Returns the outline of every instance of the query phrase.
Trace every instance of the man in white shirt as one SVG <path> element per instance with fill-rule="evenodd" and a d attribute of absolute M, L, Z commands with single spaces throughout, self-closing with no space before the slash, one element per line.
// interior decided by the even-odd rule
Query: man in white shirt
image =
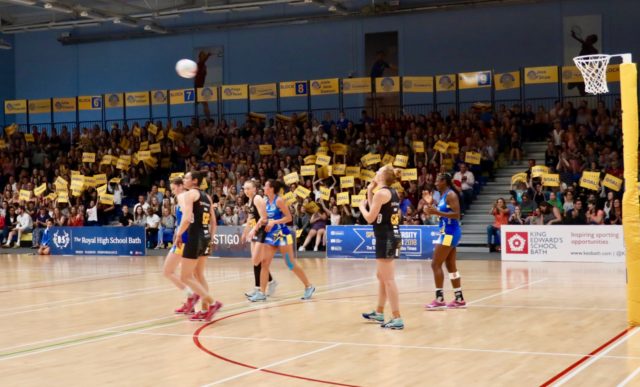
<path fill-rule="evenodd" d="M 158 241 L 158 236 L 161 220 L 161 218 L 154 212 L 152 208 L 148 208 L 146 211 L 147 215 L 146 220 L 146 228 L 145 226 L 147 237 L 147 244 L 154 244 L 153 246 L 149 245 L 148 248 L 155 248 Z"/>
<path fill-rule="evenodd" d="M 139 202 L 133 206 L 133 214 L 137 213 L 136 212 L 138 207 L 142 206 L 144 213 L 148 213 L 147 212 L 150 206 L 150 204 L 146 202 L 145 197 L 144 195 L 139 195 Z"/>
<path fill-rule="evenodd" d="M 462 205 L 464 210 L 468 209 L 472 201 L 473 197 L 473 190 L 475 179 L 473 173 L 469 171 L 465 163 L 461 163 L 459 171 L 455 173 L 453 178 L 454 182 L 460 182 L 460 187 L 462 194 L 463 201 Z"/>
<path fill-rule="evenodd" d="M 33 220 L 29 214 L 25 211 L 24 207 L 20 206 L 16 211 L 17 215 L 16 224 L 14 228 L 10 232 L 7 237 L 7 241 L 4 247 L 10 247 L 13 236 L 17 233 L 17 241 L 14 247 L 19 249 L 20 245 L 20 240 L 23 233 L 27 233 L 31 232 L 33 225 Z"/>

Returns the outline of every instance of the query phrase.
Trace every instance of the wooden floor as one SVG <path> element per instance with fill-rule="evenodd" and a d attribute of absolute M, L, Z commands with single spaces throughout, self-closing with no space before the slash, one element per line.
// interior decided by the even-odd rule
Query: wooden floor
<path fill-rule="evenodd" d="M 171 313 L 183 298 L 161 275 L 162 258 L 133 258 L 51 257 L 4 255 L 0 257 L 0 386 L 200 386 L 204 385 L 261 386 L 351 385 L 366 386 L 538 386 L 548 381 L 575 386 L 640 385 L 640 329 L 626 330 L 624 266 L 611 264 L 542 264 L 502 263 L 498 261 L 464 261 L 459 264 L 469 309 L 438 312 L 423 311 L 423 304 L 433 299 L 434 284 L 428 262 L 397 261 L 397 269 L 405 331 L 387 331 L 364 321 L 359 313 L 371 310 L 377 297 L 373 261 L 308 259 L 301 262 L 318 290 L 313 301 L 298 301 L 303 289 L 281 260 L 276 261 L 274 275 L 281 284 L 270 302 L 251 306 L 242 294 L 252 286 L 252 270 L 247 259 L 210 259 L 207 276 L 214 295 L 226 304 L 213 324 L 193 323 Z M 445 294 L 449 300 L 452 294 L 448 283 Z"/>

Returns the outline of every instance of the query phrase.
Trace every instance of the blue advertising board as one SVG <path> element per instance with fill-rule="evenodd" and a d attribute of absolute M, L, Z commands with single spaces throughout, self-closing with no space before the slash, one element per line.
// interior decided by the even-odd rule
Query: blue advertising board
<path fill-rule="evenodd" d="M 145 229 L 142 227 L 133 226 L 131 227 L 55 227 L 51 229 L 52 234 L 50 246 L 52 255 L 94 255 L 117 256 L 142 256 L 146 254 L 145 243 Z"/>
<path fill-rule="evenodd" d="M 327 258 L 375 258 L 375 240 L 372 226 L 368 225 L 361 226 L 327 226 Z M 432 257 L 434 248 L 433 243 L 439 237 L 439 228 L 436 226 L 400 226 L 403 242 L 401 252 L 401 258 L 410 259 L 431 259 Z"/>

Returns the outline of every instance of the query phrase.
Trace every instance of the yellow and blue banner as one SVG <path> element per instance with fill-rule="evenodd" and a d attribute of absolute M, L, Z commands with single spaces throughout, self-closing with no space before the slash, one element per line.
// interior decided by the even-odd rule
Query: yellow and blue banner
<path fill-rule="evenodd" d="M 311 88 L 311 94 L 312 96 L 337 94 L 339 91 L 339 82 L 338 78 L 327 78 L 329 79 L 310 80 Z"/>
<path fill-rule="evenodd" d="M 575 66 L 562 66 L 562 77 L 561 82 L 566 84 L 567 83 L 575 83 L 584 82 L 582 75 L 578 68 Z"/>
<path fill-rule="evenodd" d="M 280 97 L 300 97 L 308 95 L 307 85 L 307 81 L 289 81 L 287 82 L 280 82 L 279 86 L 280 90 Z"/>
<path fill-rule="evenodd" d="M 277 87 L 276 83 L 270 83 L 266 84 L 258 84 L 249 86 L 249 94 L 251 100 L 256 100 L 275 99 L 277 96 Z"/>
<path fill-rule="evenodd" d="M 142 92 L 131 92 L 125 93 L 125 99 L 127 107 L 140 107 L 149 106 L 150 101 L 149 100 L 149 91 L 144 91 Z"/>
<path fill-rule="evenodd" d="M 76 97 L 70 98 L 53 98 L 53 112 L 75 112 L 77 107 L 76 104 Z"/>
<path fill-rule="evenodd" d="M 524 84 L 539 84 L 558 83 L 558 70 L 557 66 L 544 66 L 542 67 L 528 67 L 524 69 Z"/>
<path fill-rule="evenodd" d="M 152 105 L 164 105 L 167 103 L 168 99 L 168 95 L 166 90 L 152 90 L 151 93 L 151 101 Z"/>
<path fill-rule="evenodd" d="M 103 103 L 102 96 L 78 96 L 78 110 L 82 111 L 93 110 L 98 110 L 102 109 Z"/>
<path fill-rule="evenodd" d="M 27 111 L 27 101 L 24 99 L 20 100 L 9 100 L 5 101 L 4 106 L 4 114 L 25 114 Z"/>
<path fill-rule="evenodd" d="M 448 74 L 444 75 L 440 75 L 436 76 L 436 92 L 454 91 L 456 88 L 456 84 L 457 78 L 456 74 Z"/>
<path fill-rule="evenodd" d="M 403 93 L 432 93 L 434 90 L 434 78 L 431 76 L 424 76 L 418 77 L 408 76 L 402 78 L 403 86 Z"/>
<path fill-rule="evenodd" d="M 221 92 L 222 100 L 246 100 L 248 97 L 248 84 L 239 84 L 237 85 L 223 85 L 221 88 Z"/>
<path fill-rule="evenodd" d="M 484 88 L 491 87 L 492 83 L 492 71 L 480 71 L 476 72 L 458 73 L 459 90 L 467 89 Z"/>
<path fill-rule="evenodd" d="M 342 85 L 343 94 L 354 94 L 371 93 L 372 89 L 371 88 L 371 78 L 365 77 L 360 78 L 351 78 L 343 79 Z"/>
<path fill-rule="evenodd" d="M 108 108 L 122 108 L 124 105 L 124 94 L 122 93 L 112 93 L 108 94 L 105 94 L 105 107 Z"/>
<path fill-rule="evenodd" d="M 376 93 L 383 93 L 400 92 L 400 77 L 382 77 L 380 78 L 376 78 Z"/>
<path fill-rule="evenodd" d="M 29 100 L 28 109 L 30 114 L 50 114 L 52 108 L 51 99 L 37 99 L 35 100 Z"/>
<path fill-rule="evenodd" d="M 169 95 L 169 100 L 171 105 L 182 104 L 191 104 L 195 102 L 195 91 L 192 87 L 188 89 L 180 89 L 170 90 Z"/>
<path fill-rule="evenodd" d="M 217 101 L 218 97 L 218 94 L 217 87 L 213 86 L 214 87 L 208 86 L 207 87 L 199 88 L 197 90 L 197 101 L 200 102 L 213 102 Z"/>
<path fill-rule="evenodd" d="M 495 90 L 500 91 L 505 90 L 516 89 L 520 88 L 520 71 L 513 71 L 511 72 L 499 73 L 494 75 L 495 81 Z"/>

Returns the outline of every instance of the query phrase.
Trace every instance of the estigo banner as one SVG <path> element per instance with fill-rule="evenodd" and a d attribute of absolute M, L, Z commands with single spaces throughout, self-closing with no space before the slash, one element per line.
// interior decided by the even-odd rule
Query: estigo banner
<path fill-rule="evenodd" d="M 501 237 L 502 249 L 501 258 L 506 261 L 585 262 L 592 262 L 611 263 L 624 262 L 625 256 L 623 226 L 597 225 L 573 226 L 554 225 L 550 226 L 523 226 L 503 225 L 501 229 Z"/>
<path fill-rule="evenodd" d="M 242 235 L 245 227 L 243 224 L 242 226 L 218 226 L 213 237 L 214 246 L 209 255 L 217 257 L 231 257 L 250 258 L 251 256 L 250 244 L 242 239 Z M 294 244 L 294 251 L 296 251 L 296 234 L 294 226 L 290 228 Z M 281 256 L 279 249 L 275 253 L 276 258 Z"/>

